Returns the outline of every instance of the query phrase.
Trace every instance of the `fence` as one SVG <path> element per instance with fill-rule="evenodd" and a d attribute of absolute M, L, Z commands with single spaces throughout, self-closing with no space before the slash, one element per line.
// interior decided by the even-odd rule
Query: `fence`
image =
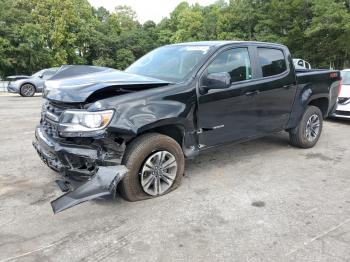
<path fill-rule="evenodd" d="M 7 83 L 9 82 L 5 81 L 0 81 L 0 92 L 7 92 Z"/>

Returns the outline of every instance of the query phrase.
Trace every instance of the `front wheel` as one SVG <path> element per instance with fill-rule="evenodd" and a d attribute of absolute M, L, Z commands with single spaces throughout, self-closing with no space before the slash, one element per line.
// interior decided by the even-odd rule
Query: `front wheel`
<path fill-rule="evenodd" d="M 20 91 L 20 95 L 24 97 L 30 97 L 34 96 L 36 90 L 34 85 L 30 84 L 25 84 L 21 86 Z"/>
<path fill-rule="evenodd" d="M 302 118 L 299 123 L 297 127 L 289 131 L 290 141 L 292 145 L 297 147 L 304 148 L 310 148 L 314 146 L 317 142 L 321 134 L 323 125 L 323 116 L 321 111 L 318 107 L 312 106 L 308 106 L 304 113 Z"/>
<path fill-rule="evenodd" d="M 155 133 L 149 133 L 141 136 L 137 138 L 128 146 L 123 158 L 123 163 L 129 169 L 128 173 L 119 184 L 118 187 L 119 192 L 123 198 L 129 201 L 137 201 L 164 195 L 177 188 L 181 181 L 184 171 L 184 156 L 180 145 L 173 139 L 167 136 Z"/>

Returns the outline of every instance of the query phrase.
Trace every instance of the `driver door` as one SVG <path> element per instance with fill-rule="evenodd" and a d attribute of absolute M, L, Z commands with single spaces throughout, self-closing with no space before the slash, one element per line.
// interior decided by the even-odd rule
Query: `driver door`
<path fill-rule="evenodd" d="M 257 135 L 257 129 L 256 127 L 258 122 L 257 105 L 258 88 L 256 84 L 253 80 L 252 64 L 248 47 L 240 47 L 238 48 L 231 48 L 223 51 L 217 54 L 208 65 L 206 69 L 203 73 L 199 82 L 198 113 L 199 139 L 200 147 L 205 148 L 236 141 Z M 211 89 L 209 85 L 203 90 L 203 82 L 210 73 L 221 73 L 223 72 L 229 73 L 231 79 L 228 87 L 221 89 Z"/>

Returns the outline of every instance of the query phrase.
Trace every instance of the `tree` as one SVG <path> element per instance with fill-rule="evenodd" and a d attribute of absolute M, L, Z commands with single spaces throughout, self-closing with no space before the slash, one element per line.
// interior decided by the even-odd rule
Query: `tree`
<path fill-rule="evenodd" d="M 206 40 L 255 40 L 282 43 L 290 48 L 294 57 L 304 58 L 317 67 L 328 67 L 331 63 L 338 69 L 350 64 L 350 15 L 349 1 L 339 0 L 220 0 L 208 6 L 191 5 L 185 1 L 181 3 L 165 18 L 157 24 L 150 20 L 141 25 L 137 20 L 136 13 L 128 6 L 117 6 L 112 13 L 103 8 L 93 8 L 87 0 L 0 0 L 0 76 L 18 73 L 29 74 L 46 67 L 59 66 L 63 64 L 90 64 L 113 67 L 122 69 L 149 51 L 162 45 L 180 42 Z"/>
<path fill-rule="evenodd" d="M 131 63 L 135 61 L 135 58 L 132 52 L 133 51 L 131 51 L 127 49 L 119 49 L 116 53 L 116 60 L 115 67 L 118 69 L 123 70 L 131 64 Z"/>
<path fill-rule="evenodd" d="M 32 12 L 33 23 L 39 24 L 41 28 L 46 34 L 45 43 L 46 47 L 52 52 L 52 56 L 54 60 L 53 65 L 57 66 L 68 63 L 69 64 L 75 64 L 86 63 L 85 55 L 86 57 L 89 52 L 89 44 L 90 36 L 94 33 L 93 22 L 92 24 L 93 19 L 97 19 L 93 15 L 93 10 L 87 0 L 32 0 L 34 4 Z"/>
<path fill-rule="evenodd" d="M 205 18 L 203 22 L 204 32 L 205 30 L 205 36 L 204 36 L 206 40 L 213 40 L 218 39 L 218 25 L 218 21 L 220 16 L 225 9 L 227 9 L 228 6 L 225 0 L 219 0 L 214 4 L 207 6 L 203 8 L 203 17 Z"/>
<path fill-rule="evenodd" d="M 321 67 L 327 67 L 331 64 L 334 64 L 336 68 L 341 68 L 349 61 L 350 49 L 350 15 L 343 1 L 313 0 L 312 13 L 313 15 L 310 27 L 308 27 L 306 31 L 307 41 L 307 47 L 310 51 L 310 57 L 313 62 Z"/>
<path fill-rule="evenodd" d="M 205 40 L 204 19 L 202 11 L 202 7 L 197 4 L 187 8 L 183 8 L 177 15 L 177 20 L 176 31 L 172 38 L 171 37 L 172 42 L 181 42 L 194 41 Z"/>
<path fill-rule="evenodd" d="M 254 40 L 256 36 L 255 35 L 255 29 L 261 9 L 259 1 L 249 0 L 230 0 L 229 6 L 223 10 L 222 14 L 218 18 L 217 26 L 218 38 L 225 40 Z"/>

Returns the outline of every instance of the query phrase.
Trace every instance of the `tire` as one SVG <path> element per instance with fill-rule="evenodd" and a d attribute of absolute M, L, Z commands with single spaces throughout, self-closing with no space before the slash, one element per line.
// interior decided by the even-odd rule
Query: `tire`
<path fill-rule="evenodd" d="M 301 148 L 312 148 L 317 142 L 321 134 L 323 125 L 323 115 L 321 111 L 318 107 L 314 106 L 308 106 L 305 111 L 297 127 L 289 131 L 290 141 L 291 145 Z M 312 125 L 315 129 L 313 131 L 309 131 Z M 318 129 L 316 128 L 318 124 Z"/>
<path fill-rule="evenodd" d="M 34 95 L 36 91 L 36 89 L 34 85 L 27 83 L 28 84 L 23 84 L 20 88 L 20 95 L 23 97 L 30 97 L 34 96 Z"/>
<path fill-rule="evenodd" d="M 184 173 L 184 168 L 185 162 L 182 150 L 179 144 L 173 139 L 164 135 L 156 133 L 149 133 L 141 136 L 137 138 L 128 145 L 123 157 L 122 164 L 126 165 L 129 171 L 119 184 L 118 187 L 119 194 L 125 199 L 129 201 L 138 201 L 156 197 L 166 194 L 177 188 L 180 184 Z M 154 159 L 156 154 L 159 155 L 163 155 L 158 159 L 163 159 L 164 154 L 164 161 L 169 161 L 173 163 L 170 171 L 167 168 L 165 174 L 169 175 L 167 172 L 173 172 L 172 179 L 165 183 L 166 179 L 162 178 L 158 179 L 154 177 L 162 177 L 159 173 L 153 174 L 148 168 L 147 164 Z M 154 183 L 161 183 L 159 187 L 155 185 L 146 189 L 146 187 L 142 185 L 146 179 L 151 177 L 153 178 Z M 159 188 L 166 188 L 170 185 L 170 187 L 162 193 Z M 153 192 L 157 190 L 158 194 L 154 195 L 150 194 L 151 190 Z M 145 193 L 147 189 L 149 192 Z M 176 164 L 176 170 L 174 167 Z"/>

